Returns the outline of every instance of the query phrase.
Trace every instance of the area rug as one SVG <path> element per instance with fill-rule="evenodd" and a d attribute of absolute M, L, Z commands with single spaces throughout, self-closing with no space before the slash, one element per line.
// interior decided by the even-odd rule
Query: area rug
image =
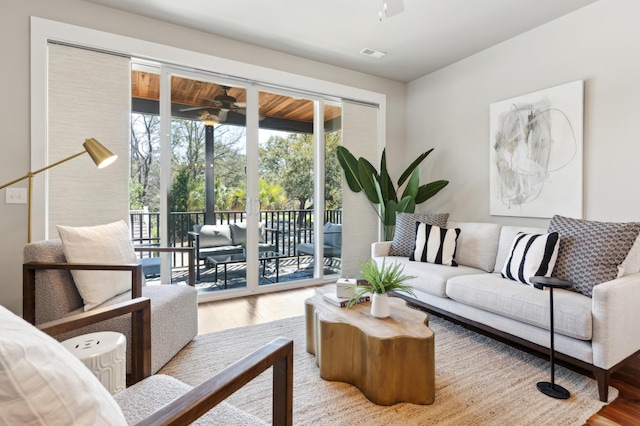
<path fill-rule="evenodd" d="M 320 378 L 314 356 L 306 352 L 304 321 L 302 316 L 248 327 L 244 327 L 198 336 L 160 371 L 194 386 L 276 337 L 285 336 L 294 340 L 294 425 L 492 425 L 516 424 L 521 425 L 581 425 L 605 404 L 599 401 L 596 381 L 562 367 L 556 367 L 556 382 L 571 391 L 569 400 L 556 400 L 543 395 L 536 388 L 536 382 L 549 380 L 549 365 L 546 361 L 434 316 L 430 316 L 430 327 L 436 335 L 436 399 L 433 405 L 420 405 L 401 403 L 390 406 L 379 406 L 369 402 L 356 387 L 346 383 L 325 381 Z M 267 421 L 271 422 L 271 398 L 272 374 L 270 369 L 230 397 L 228 402 Z M 609 402 L 619 394 L 615 388 L 609 388 Z"/>

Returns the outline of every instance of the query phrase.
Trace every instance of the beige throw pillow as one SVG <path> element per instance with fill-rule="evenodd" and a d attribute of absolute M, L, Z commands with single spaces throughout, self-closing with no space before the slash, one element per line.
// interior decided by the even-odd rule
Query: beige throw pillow
<path fill-rule="evenodd" d="M 103 225 L 87 227 L 73 227 L 57 225 L 57 229 L 62 241 L 62 246 L 67 262 L 72 263 L 117 264 L 135 264 L 137 261 L 126 222 L 121 221 Z M 77 288 L 84 302 L 84 310 L 88 311 L 115 296 L 131 290 L 131 273 L 127 271 L 71 271 Z"/>

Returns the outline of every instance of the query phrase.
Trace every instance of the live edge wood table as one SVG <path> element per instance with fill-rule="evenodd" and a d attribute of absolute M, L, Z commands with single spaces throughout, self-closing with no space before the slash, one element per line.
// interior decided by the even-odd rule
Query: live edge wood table
<path fill-rule="evenodd" d="M 315 355 L 321 378 L 325 380 L 347 382 L 357 387 L 372 402 L 379 405 L 391 405 L 401 402 L 408 402 L 416 404 L 433 404 L 435 396 L 434 334 L 428 327 L 428 318 L 425 313 L 406 307 L 405 302 L 397 298 L 390 297 L 391 316 L 382 320 L 370 315 L 371 302 L 362 303 L 347 309 L 333 305 L 323 299 L 322 293 L 336 290 L 334 285 L 317 289 L 317 294 L 305 301 L 306 339 L 307 352 Z"/>

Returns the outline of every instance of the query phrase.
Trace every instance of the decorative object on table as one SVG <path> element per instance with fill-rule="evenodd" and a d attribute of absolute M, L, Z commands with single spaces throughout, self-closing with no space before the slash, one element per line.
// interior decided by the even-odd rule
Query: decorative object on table
<path fill-rule="evenodd" d="M 550 327 L 550 382 L 538 382 L 537 385 L 538 390 L 548 396 L 558 399 L 568 399 L 570 395 L 569 391 L 563 387 L 555 383 L 554 347 L 554 325 L 553 302 L 553 289 L 556 288 L 568 289 L 572 287 L 573 283 L 553 277 L 533 276 L 529 280 L 535 288 L 543 290 L 545 286 L 549 288 Z"/>
<path fill-rule="evenodd" d="M 369 161 L 362 157 L 358 159 L 345 147 L 339 146 L 337 150 L 337 156 L 346 178 L 349 188 L 356 193 L 363 191 L 383 224 L 385 241 L 392 241 L 396 222 L 396 212 L 402 212 L 413 213 L 417 204 L 423 203 L 443 189 L 449 182 L 445 180 L 440 180 L 420 185 L 418 165 L 432 152 L 433 148 L 421 154 L 404 172 L 398 180 L 398 190 L 406 181 L 407 183 L 400 198 L 392 180 L 387 172 L 386 155 L 383 149 L 379 173 Z M 379 204 L 380 208 L 375 207 Z"/>
<path fill-rule="evenodd" d="M 103 331 L 77 336 L 63 341 L 62 345 L 81 361 L 98 379 L 112 395 L 124 390 L 126 386 L 126 337 L 121 333 L 110 331 Z"/>
<path fill-rule="evenodd" d="M 32 201 L 33 177 L 38 174 L 82 155 L 88 153 L 98 168 L 102 168 L 106 167 L 112 163 L 117 159 L 117 155 L 115 155 L 93 138 L 89 138 L 83 143 L 84 151 L 78 153 L 49 165 L 11 181 L 1 186 L 0 190 L 28 178 L 28 197 L 27 201 L 28 209 L 28 242 L 31 242 L 31 229 L 32 213 L 31 209 Z"/>
<path fill-rule="evenodd" d="M 363 285 L 366 283 L 364 280 L 360 280 L 355 278 L 339 278 L 336 283 L 336 296 L 339 298 L 346 298 L 350 299 L 354 294 L 354 287 L 358 285 Z"/>
<path fill-rule="evenodd" d="M 370 296 L 368 295 L 363 296 L 358 299 L 352 304 L 350 305 L 351 297 L 340 297 L 332 293 L 324 293 L 323 296 L 324 300 L 333 305 L 338 306 L 343 308 L 357 304 L 366 302 L 371 300 Z"/>
<path fill-rule="evenodd" d="M 402 291 L 416 297 L 410 285 L 402 284 L 406 281 L 415 277 L 402 274 L 404 266 L 397 263 L 387 265 L 384 260 L 380 266 L 371 258 L 367 263 L 360 262 L 362 279 L 366 281 L 367 285 L 358 285 L 354 286 L 354 293 L 348 305 L 351 306 L 357 302 L 363 296 L 373 293 L 371 312 L 372 316 L 379 318 L 385 318 L 390 315 L 390 311 L 387 296 L 387 292 L 394 290 Z"/>
<path fill-rule="evenodd" d="M 550 218 L 554 214 L 576 217 L 582 216 L 583 148 L 583 81 L 580 80 L 491 104 L 490 109 L 490 215 Z"/>

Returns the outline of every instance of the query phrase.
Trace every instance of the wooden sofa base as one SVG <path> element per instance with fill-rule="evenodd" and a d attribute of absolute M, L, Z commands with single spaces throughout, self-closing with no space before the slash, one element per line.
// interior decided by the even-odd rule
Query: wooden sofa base
<path fill-rule="evenodd" d="M 402 299 L 410 306 L 436 315 L 473 331 L 487 336 L 521 350 L 539 357 L 549 359 L 549 348 L 539 345 L 489 326 L 483 324 L 449 312 L 403 294 L 393 292 L 393 295 Z M 579 373 L 585 375 L 593 375 L 597 381 L 598 385 L 599 399 L 603 402 L 607 402 L 610 377 L 613 372 L 638 355 L 640 351 L 638 351 L 623 360 L 614 366 L 608 369 L 603 369 L 583 361 L 558 352 L 555 353 L 555 359 L 557 363 L 570 368 Z"/>

